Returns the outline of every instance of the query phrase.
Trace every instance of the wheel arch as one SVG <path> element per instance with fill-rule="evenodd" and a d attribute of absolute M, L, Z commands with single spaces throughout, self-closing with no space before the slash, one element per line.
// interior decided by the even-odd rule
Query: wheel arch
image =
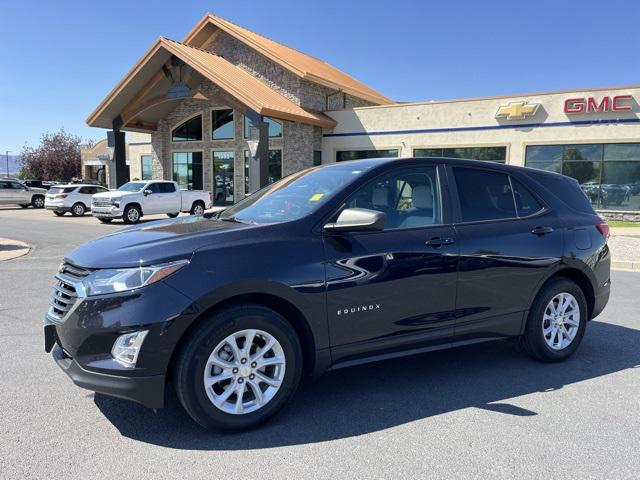
<path fill-rule="evenodd" d="M 135 206 L 139 209 L 141 217 L 145 214 L 144 213 L 142 206 L 139 202 L 135 201 L 129 201 L 131 202 L 127 202 L 122 208 L 123 213 L 125 209 L 131 206 Z"/>
<path fill-rule="evenodd" d="M 272 293 L 258 292 L 250 292 L 235 295 L 222 299 L 202 310 L 184 331 L 172 352 L 168 363 L 167 374 L 172 377 L 178 359 L 190 335 L 201 325 L 206 322 L 213 312 L 236 305 L 249 303 L 269 308 L 277 312 L 291 325 L 300 341 L 303 353 L 303 374 L 312 374 L 316 373 L 316 341 L 312 329 L 308 320 L 301 310 L 288 300 Z"/>
<path fill-rule="evenodd" d="M 543 287 L 550 281 L 556 278 L 565 278 L 574 282 L 581 288 L 587 302 L 588 314 L 588 319 L 590 319 L 595 307 L 595 297 L 594 280 L 584 271 L 576 266 L 566 265 L 561 265 L 542 280 L 536 289 L 529 303 L 528 312 L 533 304 L 533 303 Z M 523 332 L 525 327 L 525 322 L 523 322 Z"/>

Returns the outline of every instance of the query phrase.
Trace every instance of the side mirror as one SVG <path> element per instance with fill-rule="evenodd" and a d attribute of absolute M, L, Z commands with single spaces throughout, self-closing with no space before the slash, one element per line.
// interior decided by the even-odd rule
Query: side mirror
<path fill-rule="evenodd" d="M 349 208 L 342 211 L 335 222 L 326 224 L 323 228 L 327 232 L 351 232 L 374 231 L 380 231 L 384 229 L 386 218 L 385 213 L 374 210 L 359 208 Z"/>
<path fill-rule="evenodd" d="M 145 191 L 144 189 L 143 195 L 146 196 L 147 196 L 153 193 L 151 189 L 146 189 Z"/>

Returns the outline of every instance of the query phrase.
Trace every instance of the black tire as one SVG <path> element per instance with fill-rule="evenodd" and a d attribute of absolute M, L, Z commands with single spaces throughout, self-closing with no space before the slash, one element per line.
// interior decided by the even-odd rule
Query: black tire
<path fill-rule="evenodd" d="M 301 377 L 303 356 L 299 339 L 290 324 L 279 314 L 264 306 L 249 304 L 242 304 L 229 307 L 214 313 L 189 336 L 179 355 L 175 370 L 175 386 L 178 398 L 188 414 L 199 424 L 208 430 L 241 430 L 254 427 L 270 419 L 291 399 L 297 388 Z M 214 405 L 206 394 L 203 378 L 208 358 L 216 346 L 228 336 L 246 329 L 255 329 L 264 331 L 275 338 L 280 344 L 283 350 L 286 363 L 284 377 L 279 388 L 271 400 L 257 410 L 244 414 L 226 413 Z"/>
<path fill-rule="evenodd" d="M 58 216 L 59 217 L 63 216 L 65 213 L 66 212 L 58 211 L 53 211 L 54 215 Z"/>
<path fill-rule="evenodd" d="M 107 224 L 111 223 L 113 219 L 111 218 L 98 218 L 101 223 Z"/>
<path fill-rule="evenodd" d="M 134 205 L 129 205 L 124 209 L 123 216 L 123 220 L 125 224 L 133 224 L 138 223 L 141 217 L 141 213 L 139 208 Z"/>
<path fill-rule="evenodd" d="M 169 213 L 166 215 L 170 218 L 175 218 L 180 214 L 178 213 Z"/>
<path fill-rule="evenodd" d="M 204 203 L 200 201 L 195 201 L 192 206 L 190 213 L 192 215 L 201 215 L 204 213 L 205 207 Z M 201 211 L 197 210 L 201 209 Z"/>
<path fill-rule="evenodd" d="M 72 216 L 77 217 L 85 216 L 84 215 L 86 211 L 86 206 L 81 202 L 77 202 L 72 206 L 71 210 Z"/>
<path fill-rule="evenodd" d="M 525 332 L 522 338 L 522 344 L 526 352 L 534 359 L 545 362 L 558 362 L 569 358 L 577 349 L 584 335 L 589 314 L 586 299 L 582 290 L 577 284 L 567 278 L 554 278 L 544 285 L 534 300 L 528 316 Z M 544 313 L 548 305 L 554 297 L 561 293 L 569 293 L 576 299 L 580 316 L 578 329 L 575 336 L 569 345 L 560 350 L 553 349 L 546 341 L 543 334 Z"/>
<path fill-rule="evenodd" d="M 45 201 L 44 196 L 40 195 L 36 195 L 32 197 L 32 203 L 31 203 L 34 208 L 39 209 L 43 208 L 44 206 Z"/>

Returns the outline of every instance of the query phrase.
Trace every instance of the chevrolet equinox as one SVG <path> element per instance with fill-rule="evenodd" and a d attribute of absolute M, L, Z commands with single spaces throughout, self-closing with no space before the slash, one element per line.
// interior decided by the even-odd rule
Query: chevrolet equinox
<path fill-rule="evenodd" d="M 356 160 L 304 170 L 271 184 L 216 215 L 193 216 L 149 223 L 89 242 L 70 253 L 59 267 L 45 320 L 45 348 L 76 385 L 154 408 L 163 407 L 166 386 L 171 383 L 188 415 L 205 428 L 234 430 L 252 427 L 273 416 L 291 399 L 303 375 L 409 354 L 517 336 L 525 352 L 537 360 L 554 363 L 570 357 L 579 346 L 589 321 L 602 312 L 610 293 L 609 227 L 597 214 L 575 180 L 555 173 L 478 161 L 422 158 Z"/>

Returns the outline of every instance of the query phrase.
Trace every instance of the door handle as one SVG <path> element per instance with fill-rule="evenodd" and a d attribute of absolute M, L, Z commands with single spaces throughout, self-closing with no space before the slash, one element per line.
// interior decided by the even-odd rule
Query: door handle
<path fill-rule="evenodd" d="M 533 234 L 540 236 L 554 232 L 553 228 L 549 227 L 541 226 L 537 226 L 530 232 Z"/>
<path fill-rule="evenodd" d="M 437 248 L 441 247 L 444 245 L 450 245 L 454 243 L 456 241 L 452 238 L 448 237 L 440 238 L 442 237 L 432 237 L 432 238 L 426 241 L 425 244 L 432 247 Z"/>

